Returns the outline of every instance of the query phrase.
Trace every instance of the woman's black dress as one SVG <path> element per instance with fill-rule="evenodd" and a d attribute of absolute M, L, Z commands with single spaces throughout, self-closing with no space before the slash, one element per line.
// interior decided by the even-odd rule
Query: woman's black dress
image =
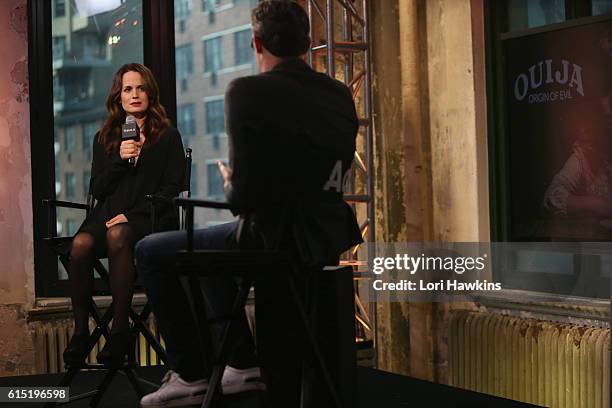
<path fill-rule="evenodd" d="M 106 235 L 107 229 L 104 223 L 122 212 L 128 220 L 128 224 L 132 229 L 133 245 L 142 238 L 151 233 L 151 205 L 144 197 L 150 193 L 174 198 L 182 191 L 185 168 L 185 159 L 182 141 L 178 129 L 171 127 L 163 131 L 155 144 L 149 144 L 151 139 L 147 138 L 135 166 L 119 156 L 119 148 L 110 154 L 105 151 L 104 147 L 98 140 L 100 134 L 96 134 L 93 147 L 91 190 L 97 203 L 80 227 L 79 232 L 88 232 L 94 236 L 96 256 L 105 257 L 107 252 Z M 177 213 L 170 206 L 156 207 L 155 232 L 178 229 Z"/>

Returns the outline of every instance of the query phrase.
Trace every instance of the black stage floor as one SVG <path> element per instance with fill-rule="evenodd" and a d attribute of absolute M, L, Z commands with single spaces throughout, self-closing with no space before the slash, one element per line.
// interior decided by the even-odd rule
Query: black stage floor
<path fill-rule="evenodd" d="M 487 395 L 380 371 L 368 368 L 358 367 L 358 408 L 399 408 L 432 407 L 485 407 L 489 408 L 530 407 L 534 406 Z M 135 408 L 139 406 L 138 399 L 124 374 L 117 374 L 99 406 L 113 408 Z M 0 387 L 19 386 L 56 386 L 62 374 L 14 377 L 0 377 Z M 78 374 L 71 387 L 71 394 L 93 390 L 105 375 L 102 370 Z M 226 402 L 227 408 L 259 408 L 260 394 L 246 394 L 236 395 Z M 140 377 L 151 382 L 159 383 L 166 370 L 164 366 L 137 368 L 137 372 Z M 0 403 L 0 407 L 14 406 L 15 408 L 40 407 L 43 404 L 4 404 Z M 62 406 L 73 408 L 89 406 L 86 399 Z M 146 391 L 153 391 L 153 388 L 144 387 Z"/>

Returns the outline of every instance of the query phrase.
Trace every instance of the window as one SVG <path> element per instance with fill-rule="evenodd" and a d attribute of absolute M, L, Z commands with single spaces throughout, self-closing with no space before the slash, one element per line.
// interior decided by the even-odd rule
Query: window
<path fill-rule="evenodd" d="M 66 13 L 66 1 L 64 0 L 55 0 L 54 3 L 54 17 L 58 18 L 59 17 L 64 17 Z"/>
<path fill-rule="evenodd" d="M 223 199 L 224 195 L 223 180 L 215 160 L 208 160 L 206 165 L 207 167 L 207 184 L 208 198 L 215 199 Z M 227 159 L 222 159 L 221 161 L 227 164 Z"/>
<path fill-rule="evenodd" d="M 250 39 L 246 43 L 234 36 L 236 32 L 248 31 L 250 27 L 250 12 L 258 1 L 206 0 L 193 0 L 188 35 L 182 32 L 180 24 L 175 22 L 176 70 L 177 126 L 184 138 L 184 145 L 193 149 L 193 162 L 191 186 L 193 196 L 207 197 L 209 193 L 208 175 L 216 177 L 218 172 L 215 166 L 209 167 L 215 172 L 209 172 L 208 160 L 211 164 L 219 157 L 227 157 L 223 105 L 224 88 L 232 79 L 253 73 L 253 69 L 244 69 L 248 63 L 253 68 L 253 60 L 246 60 L 246 54 L 236 55 L 234 48 L 237 42 L 244 49 L 245 44 L 251 54 Z M 230 221 L 234 218 L 230 212 L 210 209 L 201 209 L 195 212 L 195 224 L 205 226 L 211 221 Z M 223 194 L 212 180 L 213 195 L 222 200 Z M 232 69 L 239 61 L 247 61 L 240 69 Z M 217 186 L 222 185 L 217 178 Z M 192 63 L 184 63 L 190 59 Z M 190 66 L 183 70 L 182 66 Z"/>
<path fill-rule="evenodd" d="M 77 231 L 78 225 L 77 227 L 77 222 L 75 219 L 69 218 L 66 221 L 66 235 L 69 236 L 73 236 Z"/>
<path fill-rule="evenodd" d="M 612 0 L 592 0 L 592 14 L 595 15 L 599 15 L 608 14 L 612 13 Z"/>
<path fill-rule="evenodd" d="M 541 26 L 565 21 L 565 0 L 507 0 L 508 26 L 510 30 L 516 30 Z"/>
<path fill-rule="evenodd" d="M 52 39 L 52 47 L 53 59 L 56 60 L 62 59 L 64 56 L 66 51 L 65 47 L 66 41 L 66 37 L 64 36 L 54 36 Z"/>
<path fill-rule="evenodd" d="M 142 6 L 143 0 L 82 1 L 66 0 L 30 0 L 27 5 L 40 11 L 31 16 L 29 23 L 36 31 L 48 36 L 47 41 L 31 42 L 30 68 L 35 67 L 37 75 L 30 77 L 30 100 L 32 106 L 39 106 L 42 113 L 30 125 L 33 134 L 38 136 L 32 139 L 32 200 L 34 215 L 34 241 L 36 296 L 66 296 L 68 288 L 62 268 L 56 268 L 57 260 L 46 247 L 43 238 L 46 234 L 47 214 L 41 203 L 43 199 L 56 199 L 83 202 L 88 189 L 93 137 L 99 126 L 107 117 L 105 102 L 111 85 L 113 73 L 126 62 L 143 62 L 143 28 L 152 22 L 150 16 L 157 16 L 155 31 L 166 33 L 173 24 L 171 2 L 148 2 L 147 15 L 143 16 Z M 58 209 L 55 225 L 62 234 L 75 231 L 85 215 L 82 210 Z M 161 55 L 172 50 L 152 46 L 147 63 L 156 72 L 161 72 Z M 162 95 L 168 95 L 172 90 L 168 90 L 168 73 L 162 72 L 159 79 Z M 164 101 L 170 111 L 174 112 L 174 104 Z"/>
<path fill-rule="evenodd" d="M 73 153 L 75 148 L 74 127 L 70 126 L 69 126 L 65 128 L 64 129 L 64 149 L 65 153 L 69 154 Z"/>
<path fill-rule="evenodd" d="M 251 39 L 252 37 L 250 29 L 235 32 L 234 35 L 235 64 L 236 65 L 250 64 L 253 60 L 253 51 L 250 46 Z"/>
<path fill-rule="evenodd" d="M 204 71 L 207 73 L 215 72 L 222 68 L 224 64 L 223 59 L 223 36 L 219 36 L 214 38 L 208 39 L 204 41 Z"/>
<path fill-rule="evenodd" d="M 202 6 L 202 11 L 205 12 L 214 12 L 216 7 L 220 6 L 221 0 L 201 0 Z"/>
<path fill-rule="evenodd" d="M 112 74 L 123 64 L 129 62 L 143 62 L 142 1 L 126 1 L 99 2 L 79 2 L 78 24 L 68 24 L 62 19 L 52 20 L 51 24 L 54 58 L 52 65 L 52 71 L 54 90 L 54 127 L 58 128 L 63 144 L 63 151 L 67 156 L 58 156 L 57 160 L 69 162 L 69 166 L 57 166 L 55 178 L 67 199 L 79 201 L 87 196 L 88 179 L 81 184 L 81 176 L 85 177 L 91 168 L 93 137 L 107 116 L 105 105 L 107 95 L 111 85 Z M 68 212 L 58 212 L 58 220 L 65 228 Z M 63 7 L 69 7 L 70 1 L 61 1 Z M 73 219 L 77 219 L 75 215 L 69 215 Z"/>
<path fill-rule="evenodd" d="M 83 58 L 103 58 L 104 56 L 102 52 L 105 48 L 101 46 L 96 35 L 83 35 L 81 39 L 82 55 Z"/>
<path fill-rule="evenodd" d="M 193 73 L 193 56 L 192 47 L 191 43 L 178 47 L 176 47 L 176 77 L 182 91 L 187 91 L 188 87 L 188 80 L 189 76 Z"/>
<path fill-rule="evenodd" d="M 191 166 L 190 185 L 190 190 L 191 196 L 196 197 L 198 196 L 198 171 L 197 173 L 198 168 L 197 164 L 193 161 Z"/>
<path fill-rule="evenodd" d="M 83 125 L 82 142 L 82 148 L 85 155 L 87 159 L 91 160 L 92 150 L 92 146 L 95 135 L 98 130 L 97 122 L 87 122 Z"/>
<path fill-rule="evenodd" d="M 72 200 L 75 198 L 76 184 L 76 179 L 74 173 L 70 172 L 66 172 L 65 175 L 65 195 L 67 200 Z"/>
<path fill-rule="evenodd" d="M 574 158 L 580 162 L 578 169 L 589 167 L 588 159 L 581 160 L 581 143 L 599 132 L 596 124 L 612 117 L 599 101 L 605 99 L 605 89 L 612 89 L 611 61 L 607 61 L 605 33 L 612 32 L 612 19 L 590 19 L 598 2 L 592 2 L 592 9 L 579 0 L 506 0 L 492 3 L 485 22 L 490 30 L 487 40 L 487 52 L 490 63 L 487 67 L 489 150 L 492 175 L 490 182 L 492 223 L 491 241 L 529 242 L 529 246 L 513 252 L 509 268 L 494 268 L 495 279 L 506 288 L 538 291 L 567 295 L 609 298 L 609 275 L 605 275 L 611 259 L 601 254 L 580 252 L 569 247 L 555 247 L 535 246 L 539 242 L 569 242 L 612 241 L 612 230 L 606 230 L 606 221 L 580 215 L 567 206 L 567 197 L 573 194 L 570 186 L 562 186 L 573 166 L 565 166 Z M 581 192 L 593 191 L 589 185 L 583 185 Z M 579 43 L 579 47 L 566 46 Z"/>
<path fill-rule="evenodd" d="M 223 99 L 216 100 L 205 102 L 206 120 L 206 134 L 215 134 L 224 133 L 225 129 L 224 118 L 224 103 Z"/>
<path fill-rule="evenodd" d="M 193 70 L 193 61 L 192 44 L 187 44 L 176 48 L 176 71 L 177 79 L 186 79 L 192 74 Z"/>
<path fill-rule="evenodd" d="M 190 16 L 191 12 L 191 0 L 175 0 L 175 20 L 177 21 L 181 21 L 185 20 Z"/>
<path fill-rule="evenodd" d="M 84 202 L 86 201 L 89 194 L 90 181 L 91 177 L 91 171 L 87 170 L 83 172 L 83 179 L 82 183 L 83 187 L 83 194 Z"/>
<path fill-rule="evenodd" d="M 54 110 L 58 110 L 61 109 L 62 103 L 63 98 L 64 100 L 65 95 L 64 88 L 60 82 L 60 81 L 59 77 L 54 77 L 53 80 L 53 92 L 54 106 Z"/>
<path fill-rule="evenodd" d="M 177 107 L 177 125 L 180 132 L 183 137 L 187 137 L 192 136 L 196 134 L 195 108 L 194 104 L 186 104 Z"/>

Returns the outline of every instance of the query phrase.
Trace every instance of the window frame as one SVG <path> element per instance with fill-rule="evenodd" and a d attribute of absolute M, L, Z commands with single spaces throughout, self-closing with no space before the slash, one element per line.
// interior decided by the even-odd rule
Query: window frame
<path fill-rule="evenodd" d="M 190 195 L 193 197 L 197 197 L 199 192 L 198 179 L 198 175 L 197 171 L 199 166 L 195 161 L 192 161 L 191 165 L 190 182 Z"/>
<path fill-rule="evenodd" d="M 192 6 L 192 0 L 180 0 L 176 1 L 176 0 L 174 2 L 174 6 L 175 16 L 178 21 L 185 21 L 191 16 L 193 4 Z M 176 14 L 177 9 L 182 12 L 182 14 L 177 16 L 176 16 L 177 12 Z"/>
<path fill-rule="evenodd" d="M 220 135 L 225 134 L 226 129 L 225 128 L 225 113 L 224 109 L 225 105 L 224 96 L 220 95 L 221 96 L 212 96 L 204 98 L 203 102 L 204 102 L 205 131 L 206 136 L 216 135 Z M 220 122 L 222 123 L 223 127 L 221 131 L 210 131 L 210 125 L 208 113 L 209 113 L 208 108 L 209 104 L 216 103 L 221 102 L 221 108 L 220 110 L 222 119 Z"/>
<path fill-rule="evenodd" d="M 94 137 L 100 126 L 100 123 L 97 121 L 87 121 L 82 124 L 81 144 L 81 148 L 85 156 L 90 160 L 92 159 L 93 151 L 93 141 Z M 93 132 L 89 132 L 90 128 L 96 129 Z"/>
<path fill-rule="evenodd" d="M 196 104 L 191 102 L 187 102 L 177 106 L 177 128 L 181 131 L 181 135 L 185 139 L 195 136 L 197 132 L 196 109 Z M 191 111 L 190 119 L 189 123 L 184 125 L 182 130 L 180 124 L 184 123 L 183 119 L 187 116 L 181 113 Z"/>
<path fill-rule="evenodd" d="M 68 171 L 64 173 L 64 181 L 65 185 L 64 192 L 64 196 L 67 201 L 71 201 L 75 200 L 76 196 L 76 177 L 75 173 L 71 171 Z"/>
<path fill-rule="evenodd" d="M 224 39 L 224 35 L 215 35 L 215 36 L 203 39 L 202 42 L 203 52 L 203 56 L 204 74 L 210 74 L 218 72 L 225 67 L 225 60 L 223 44 Z M 217 48 L 219 56 L 219 66 L 217 67 L 211 66 L 214 64 L 207 64 L 207 42 L 213 43 L 218 41 L 220 43 Z"/>
<path fill-rule="evenodd" d="M 179 64 L 179 61 L 183 69 L 179 70 L 177 65 L 177 80 L 188 79 L 193 73 L 193 47 L 192 43 L 189 43 L 176 48 L 176 52 L 180 50 L 180 54 L 184 58 L 177 59 L 176 63 Z M 183 68 L 182 64 L 186 65 Z M 184 71 L 184 75 L 183 72 L 178 71 Z"/>
<path fill-rule="evenodd" d="M 32 182 L 32 193 L 35 271 L 35 293 L 37 297 L 68 296 L 68 282 L 59 279 L 57 267 L 57 257 L 53 254 L 44 241 L 48 233 L 57 234 L 56 225 L 51 225 L 51 231 L 47 231 L 47 225 L 50 215 L 43 206 L 42 199 L 55 198 L 55 171 L 49 171 L 55 167 L 54 148 L 53 82 L 52 67 L 53 56 L 52 49 L 52 23 L 54 16 L 54 3 L 47 0 L 28 0 L 28 11 L 29 91 L 30 105 L 38 108 L 30 110 L 30 119 Z M 142 0 L 143 20 L 143 41 L 144 63 L 150 68 L 157 79 L 160 87 L 160 99 L 173 123 L 176 123 L 176 104 L 174 42 L 174 2 L 163 0 Z"/>
<path fill-rule="evenodd" d="M 55 0 L 53 2 L 53 18 L 55 18 L 64 17 L 66 14 L 66 4 L 67 0 Z M 62 7 L 62 14 L 60 15 L 59 16 L 58 11 L 57 4 L 61 1 Z"/>
<path fill-rule="evenodd" d="M 223 199 L 224 197 L 223 179 L 218 171 L 217 165 L 217 161 L 221 161 L 223 164 L 228 165 L 230 159 L 223 157 L 213 159 L 206 159 L 204 163 L 206 167 L 206 195 L 207 199 L 216 200 Z M 219 194 L 211 194 L 211 184 L 210 182 L 213 177 L 220 183 L 220 190 Z"/>
<path fill-rule="evenodd" d="M 63 127 L 64 137 L 64 146 L 63 150 L 65 154 L 69 155 L 75 152 L 76 148 L 76 140 L 74 132 L 74 125 L 68 125 Z"/>
<path fill-rule="evenodd" d="M 250 40 L 252 36 L 252 30 L 249 28 L 240 30 L 233 33 L 234 41 L 234 66 L 240 66 L 252 63 L 254 58 L 252 50 L 250 46 Z M 240 50 L 241 51 L 247 51 L 239 54 L 239 46 L 238 41 L 240 36 L 246 33 L 247 41 L 244 50 Z M 242 57 L 247 56 L 246 60 L 239 60 L 239 55 Z"/>

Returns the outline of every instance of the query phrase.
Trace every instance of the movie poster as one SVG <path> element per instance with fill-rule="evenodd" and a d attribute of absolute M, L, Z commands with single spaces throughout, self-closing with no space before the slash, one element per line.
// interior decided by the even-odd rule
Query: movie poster
<path fill-rule="evenodd" d="M 612 19 L 505 39 L 506 88 L 505 93 L 510 189 L 512 241 L 612 241 Z"/>

